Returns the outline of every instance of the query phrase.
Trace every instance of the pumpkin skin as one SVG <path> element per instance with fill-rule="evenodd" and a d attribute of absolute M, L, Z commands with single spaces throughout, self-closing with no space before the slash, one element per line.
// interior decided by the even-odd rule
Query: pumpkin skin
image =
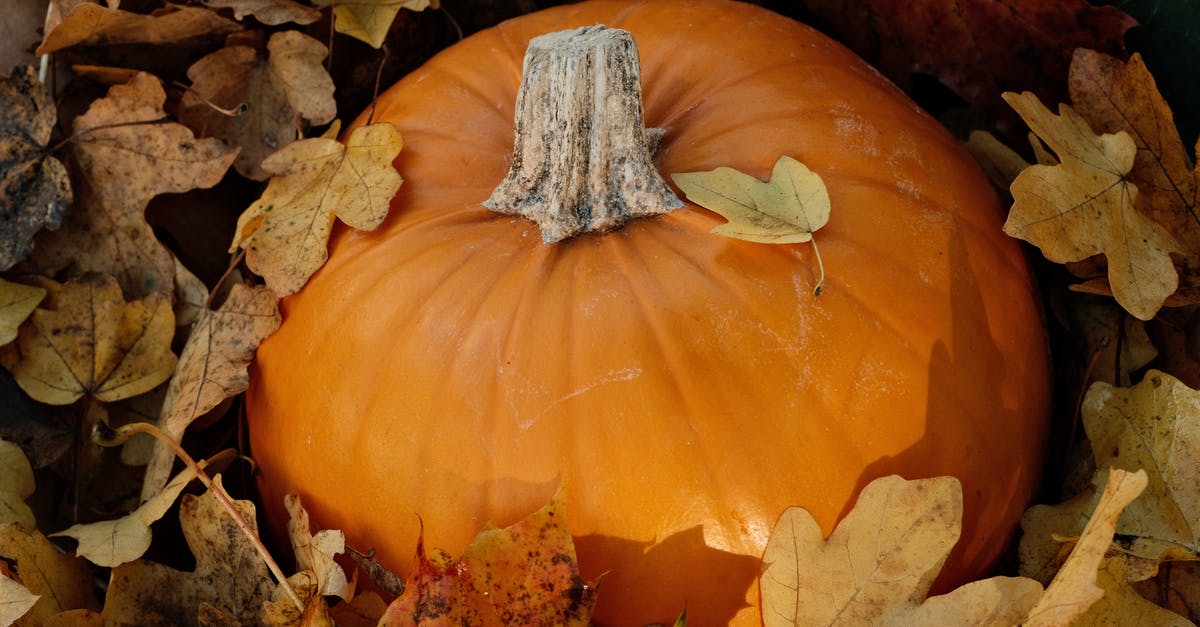
<path fill-rule="evenodd" d="M 1035 290 L 1019 246 L 1001 232 L 1003 213 L 987 181 L 954 138 L 863 61 L 812 29 L 755 6 L 719 0 L 663 2 L 587 2 L 530 14 L 477 34 L 443 52 L 380 96 L 373 116 L 397 124 L 406 142 L 396 165 L 405 179 L 386 222 L 375 233 L 336 231 L 329 261 L 300 293 L 283 300 L 283 327 L 260 347 L 246 399 L 251 448 L 259 466 L 267 519 L 278 530 L 286 519 L 282 495 L 299 493 L 317 525 L 344 530 L 352 547 L 377 547 L 380 561 L 403 574 L 410 570 L 421 518 L 427 543 L 459 555 L 486 522 L 508 525 L 541 507 L 565 483 L 568 519 L 585 579 L 603 576 L 595 619 L 601 624 L 670 623 L 687 603 L 689 624 L 759 624 L 756 576 L 770 529 L 787 506 L 804 506 L 828 534 L 869 480 L 892 473 L 911 478 L 954 475 L 964 484 L 964 532 L 938 580 L 940 590 L 985 575 L 997 560 L 1039 481 L 1049 406 L 1049 362 Z M 693 205 L 607 233 L 546 245 L 533 222 L 489 211 L 480 204 L 505 175 L 512 150 L 513 111 L 526 43 L 535 35 L 598 23 L 631 31 L 640 49 L 646 124 L 667 130 L 654 162 L 662 174 L 730 166 L 765 180 L 781 153 L 798 158 L 825 179 L 833 207 L 829 224 L 816 234 L 828 275 L 821 297 L 812 295 L 818 273 L 810 244 L 775 246 L 730 240 L 708 232 L 724 219 Z"/>

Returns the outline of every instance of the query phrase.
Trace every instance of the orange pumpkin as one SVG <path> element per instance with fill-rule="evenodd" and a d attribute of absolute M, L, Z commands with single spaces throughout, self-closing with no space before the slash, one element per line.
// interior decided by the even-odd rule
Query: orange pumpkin
<path fill-rule="evenodd" d="M 585 2 L 516 18 L 452 46 L 379 97 L 374 118 L 397 124 L 406 141 L 397 165 L 405 180 L 386 223 L 374 233 L 336 232 L 329 261 L 302 292 L 283 301 L 284 324 L 260 349 L 246 401 L 249 427 L 269 520 L 282 524 L 284 493 L 300 493 L 318 525 L 345 530 L 351 546 L 376 546 L 384 564 L 405 574 L 411 565 L 421 516 L 428 544 L 459 554 L 487 521 L 507 525 L 543 506 L 563 483 L 584 578 L 602 577 L 596 619 L 602 624 L 670 623 L 687 603 L 689 624 L 758 624 L 756 577 L 768 533 L 788 505 L 807 507 L 828 534 L 869 480 L 892 473 L 914 478 L 953 474 L 964 484 L 965 529 L 939 580 L 942 589 L 986 574 L 1000 555 L 1038 481 L 1047 425 L 1049 378 L 1043 327 L 1032 282 L 1018 244 L 1001 233 L 1002 211 L 988 183 L 956 141 L 889 82 L 843 47 L 799 23 L 751 5 L 720 0 Z M 824 178 L 834 208 L 828 226 L 816 234 L 828 274 L 822 296 L 813 296 L 816 267 L 810 245 L 762 245 L 711 235 L 722 218 L 691 204 L 661 216 L 636 220 L 617 230 L 544 244 L 534 223 L 480 206 L 504 177 L 513 153 L 513 115 L 526 44 L 538 34 L 597 23 L 632 31 L 640 51 L 646 125 L 666 129 L 653 164 L 664 174 L 733 167 L 765 180 L 779 155 L 795 156 Z"/>

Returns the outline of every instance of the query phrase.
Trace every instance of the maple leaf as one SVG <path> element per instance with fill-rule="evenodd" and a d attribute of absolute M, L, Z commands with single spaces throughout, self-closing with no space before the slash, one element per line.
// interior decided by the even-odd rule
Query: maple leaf
<path fill-rule="evenodd" d="M 159 428 L 178 441 L 193 421 L 219 405 L 223 401 L 244 391 L 249 385 L 248 367 L 259 344 L 279 327 L 280 319 L 276 296 L 267 288 L 236 284 L 223 304 L 215 311 L 205 309 L 194 324 L 171 379 L 158 421 Z M 158 492 L 166 482 L 174 462 L 174 454 L 164 443 L 157 443 L 144 478 L 143 499 Z"/>
<path fill-rule="evenodd" d="M 36 522 L 32 510 L 24 501 L 34 493 L 35 481 L 31 465 L 20 447 L 13 443 L 0 438 L 0 525 L 14 523 L 19 524 L 23 529 L 32 530 L 36 528 Z"/>
<path fill-rule="evenodd" d="M 68 404 L 86 395 L 107 402 L 128 398 L 150 390 L 167 379 L 175 367 L 176 357 L 170 350 L 174 318 L 167 298 L 161 293 L 130 302 L 125 301 L 115 281 L 105 276 L 59 284 L 44 280 L 51 288 L 45 302 L 35 310 L 28 323 L 22 326 L 17 341 L 0 351 L 0 359 L 13 374 L 19 385 L 34 399 L 49 404 Z"/>
<path fill-rule="evenodd" d="M 729 237 L 760 243 L 785 244 L 813 241 L 814 253 L 822 272 L 815 293 L 819 294 L 824 280 L 824 271 L 812 234 L 827 223 L 830 215 L 830 198 L 821 177 L 796 160 L 785 155 L 776 160 L 769 182 L 764 182 L 731 168 L 723 167 L 707 172 L 675 173 L 670 176 L 691 201 L 726 218 L 728 222 L 714 228 L 712 232 Z"/>
<path fill-rule="evenodd" d="M 327 242 L 335 216 L 351 227 L 362 230 L 373 230 L 386 216 L 392 199 L 402 181 L 392 164 L 403 145 L 399 132 L 392 124 L 382 123 L 356 128 L 343 144 L 328 138 L 312 138 L 290 144 L 263 162 L 263 168 L 274 175 L 260 199 L 251 205 L 239 218 L 232 249 L 245 248 L 247 265 L 264 279 L 269 287 L 281 296 L 297 292 L 327 259 Z"/>
<path fill-rule="evenodd" d="M 45 87 L 38 81 L 33 66 L 21 66 L 13 69 L 11 77 L 0 81 L 0 270 L 7 269 L 30 254 L 32 237 L 43 228 L 58 228 L 73 200 L 66 169 L 60 161 L 49 154 L 46 148 L 57 118 L 57 112 L 48 99 Z"/>
<path fill-rule="evenodd" d="M 201 134 L 222 139 L 226 144 L 242 148 L 234 164 L 238 172 L 251 179 L 264 180 L 271 175 L 261 168 L 262 161 L 273 152 L 297 140 L 300 117 L 314 124 L 325 124 L 336 116 L 333 81 L 321 62 L 329 53 L 323 43 L 296 31 L 282 31 L 272 35 L 266 45 L 267 55 L 261 55 L 255 47 L 244 45 L 227 46 L 199 60 L 187 70 L 194 86 L 182 98 L 180 120 Z M 230 116 L 213 108 L 212 104 L 242 111 L 237 116 Z"/>
<path fill-rule="evenodd" d="M 1124 34 L 1136 21 L 1114 7 L 1096 7 L 1083 0 L 919 0 L 915 2 L 864 0 L 804 0 L 803 4 L 836 32 L 839 40 L 873 63 L 901 87 L 909 87 L 913 73 L 930 73 L 968 102 L 973 110 L 994 115 L 1004 114 L 999 95 L 1006 91 L 1032 90 L 1051 103 L 1065 101 L 1064 81 L 1074 49 L 1084 47 L 1115 53 L 1122 51 Z"/>
<path fill-rule="evenodd" d="M 1135 142 L 1138 151 L 1128 177 L 1139 184 L 1138 208 L 1167 228 L 1191 255 L 1200 255 L 1200 207 L 1197 196 L 1200 185 L 1200 170 L 1194 167 L 1176 130 L 1171 109 L 1160 94 L 1153 78 L 1139 55 L 1135 53 L 1127 63 L 1095 51 L 1080 49 L 1075 54 L 1070 73 L 1070 92 L 1074 108 L 1099 132 L 1110 133 L 1127 132 Z"/>
<path fill-rule="evenodd" d="M 314 0 L 318 6 L 332 6 L 335 20 L 335 30 L 360 40 L 377 49 L 381 46 L 397 14 L 402 9 L 421 11 L 427 8 L 438 8 L 440 0 Z"/>
<path fill-rule="evenodd" d="M 18 582 L 31 593 L 39 597 L 36 602 L 17 624 L 33 626 L 49 624 L 51 618 L 65 611 L 81 609 L 99 609 L 93 593 L 92 578 L 87 562 L 71 553 L 64 553 L 39 532 L 22 530 L 18 525 L 0 525 L 0 557 L 15 565 L 15 576 Z"/>
<path fill-rule="evenodd" d="M 179 514 L 185 541 L 196 560 L 195 571 L 187 572 L 145 560 L 133 561 L 113 569 L 103 612 L 106 624 L 157 624 L 172 625 L 195 624 L 201 617 L 213 624 L 258 624 L 264 603 L 270 599 L 273 586 L 269 571 L 254 548 L 251 540 L 242 532 L 216 496 L 209 490 L 202 495 L 183 495 Z M 255 507 L 250 501 L 238 500 L 233 503 L 255 532 Z M 213 482 L 220 487 L 218 475 Z"/>
<path fill-rule="evenodd" d="M 1168 253 L 1179 252 L 1179 246 L 1163 227 L 1136 209 L 1137 187 L 1127 178 L 1137 150 L 1133 141 L 1126 132 L 1097 136 L 1079 114 L 1062 104 L 1058 116 L 1049 111 L 1031 94 L 1005 94 L 1005 98 L 1037 134 L 1060 157 L 1059 166 L 1034 165 L 1022 172 L 1012 184 L 1013 208 L 1004 226 L 1005 232 L 1038 246 L 1049 260 L 1059 263 L 1079 261 L 1103 252 L 1108 259 L 1108 277 L 1117 302 L 1139 319 L 1149 320 L 1178 285 L 1178 276 Z"/>
<path fill-rule="evenodd" d="M 96 101 L 73 123 L 77 138 L 74 151 L 82 176 L 75 208 L 59 231 L 42 233 L 37 240 L 38 254 L 22 269 L 50 277 L 68 269 L 77 273 L 91 272 L 115 276 L 125 293 L 135 297 L 170 291 L 186 281 L 172 253 L 160 243 L 143 215 L 146 205 L 154 196 L 211 186 L 219 182 L 238 153 L 215 139 L 196 139 L 184 125 L 167 121 L 162 107 L 166 97 L 159 80 L 141 72 L 129 84 L 113 86 L 104 98 Z"/>
<path fill-rule="evenodd" d="M 259 22 L 266 25 L 275 26 L 287 23 L 295 23 L 303 25 L 310 24 L 317 21 L 321 18 L 321 12 L 312 8 L 290 0 L 202 0 L 206 6 L 216 9 L 229 8 L 233 10 L 235 19 L 242 20 L 246 15 L 251 15 Z"/>
<path fill-rule="evenodd" d="M 79 3 L 72 7 L 62 18 L 60 22 L 49 29 L 36 54 L 40 56 L 78 45 L 112 44 L 176 44 L 189 39 L 224 35 L 241 29 L 240 25 L 206 9 L 187 7 L 157 15 L 143 15 L 87 3 Z"/>
<path fill-rule="evenodd" d="M 40 287 L 11 282 L 0 279 L 0 345 L 7 344 L 17 338 L 19 326 L 29 317 L 46 294 L 46 290 Z"/>

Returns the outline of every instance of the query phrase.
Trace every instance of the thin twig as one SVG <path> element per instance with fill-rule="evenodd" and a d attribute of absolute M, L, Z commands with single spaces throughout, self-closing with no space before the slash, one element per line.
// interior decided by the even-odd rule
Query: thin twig
<path fill-rule="evenodd" d="M 212 308 L 213 301 L 223 285 L 235 269 L 237 269 L 246 256 L 246 250 L 241 248 L 236 256 L 235 255 L 227 268 L 210 291 L 204 304 L 204 308 L 208 310 Z"/>
<path fill-rule="evenodd" d="M 814 296 L 820 296 L 822 293 L 823 285 L 825 281 L 825 271 L 822 259 L 818 249 L 815 237 L 812 237 L 811 242 L 820 272 L 819 279 L 815 288 L 814 289 Z"/>
<path fill-rule="evenodd" d="M 381 46 L 382 55 L 376 73 L 374 88 L 370 109 L 366 123 L 368 126 L 372 123 L 374 116 L 377 102 L 380 91 L 381 80 L 383 69 L 389 54 L 387 44 Z"/>

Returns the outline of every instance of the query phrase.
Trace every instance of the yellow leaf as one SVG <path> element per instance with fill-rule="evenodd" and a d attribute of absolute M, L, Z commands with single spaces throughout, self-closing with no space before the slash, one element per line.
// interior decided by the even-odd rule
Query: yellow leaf
<path fill-rule="evenodd" d="M 4 345 L 16 339 L 19 327 L 37 307 L 46 294 L 46 290 L 42 288 L 15 283 L 0 279 L 0 345 Z"/>
<path fill-rule="evenodd" d="M 1195 627 L 1195 623 L 1172 611 L 1148 601 L 1131 585 L 1128 570 L 1129 556 L 1119 554 L 1103 560 L 1096 578 L 1099 586 L 1103 591 L 1103 597 L 1090 607 L 1087 612 L 1070 623 L 1072 627 L 1109 627 L 1115 625 L 1135 625 L 1139 627 Z"/>
<path fill-rule="evenodd" d="M 343 532 L 336 530 L 322 530 L 313 535 L 310 530 L 308 513 L 301 505 L 300 497 L 293 494 L 285 495 L 285 506 L 289 513 L 288 531 L 295 557 L 298 571 L 311 571 L 316 580 L 317 594 L 327 596 L 337 596 L 347 601 L 353 597 L 353 586 L 348 582 L 344 569 L 334 561 L 334 556 L 345 551 L 345 538 Z"/>
<path fill-rule="evenodd" d="M 31 531 L 36 528 L 36 521 L 32 511 L 25 501 L 35 491 L 35 481 L 32 467 L 21 448 L 14 443 L 0 439 L 0 524 L 18 523 L 24 530 Z"/>
<path fill-rule="evenodd" d="M 392 163 L 402 148 L 402 140 L 397 128 L 388 122 L 355 128 L 344 145 L 331 139 L 315 138 L 294 142 L 263 161 L 263 168 L 274 175 L 260 199 L 250 206 L 239 219 L 232 250 L 245 247 L 247 265 L 265 279 L 268 286 L 280 296 L 297 292 L 327 259 L 327 243 L 335 216 L 354 229 L 367 230 L 375 229 L 386 216 L 392 200 L 402 181 Z"/>
<path fill-rule="evenodd" d="M 1023 171 L 1010 187 L 1015 201 L 1004 230 L 1039 247 L 1047 259 L 1059 263 L 1079 261 L 1103 252 L 1108 259 L 1108 276 L 1116 300 L 1134 316 L 1148 321 L 1178 287 L 1178 276 L 1168 253 L 1181 250 L 1173 238 L 1162 226 L 1136 209 L 1137 187 L 1126 178 L 1132 168 L 1138 147 L 1126 132 L 1096 136 L 1084 119 L 1064 104 L 1055 116 L 1031 93 L 1009 94 L 1004 97 L 1038 136 L 1059 156 L 1058 166 L 1036 165 Z"/>
<path fill-rule="evenodd" d="M 420 12 L 426 8 L 438 8 L 439 0 L 314 0 L 319 7 L 332 5 L 335 19 L 335 30 L 360 40 L 376 48 L 382 45 L 395 17 L 402 8 Z"/>
<path fill-rule="evenodd" d="M 174 332 L 174 318 L 168 297 L 160 293 L 127 303 L 114 279 L 105 277 L 70 282 L 54 288 L 41 307 L 34 311 L 29 323 L 22 326 L 17 340 L 2 357 L 23 390 L 36 400 L 49 404 L 68 404 L 85 395 L 107 402 L 129 398 L 150 390 L 170 377 L 177 360 L 169 348 Z"/>
<path fill-rule="evenodd" d="M 70 553 L 64 553 L 39 532 L 20 529 L 17 525 L 0 525 L 0 558 L 12 566 L 13 575 L 21 585 L 40 598 L 18 624 L 33 625 L 50 624 L 50 619 L 62 612 L 77 609 L 99 609 L 93 591 L 92 576 L 86 561 Z M 0 564 L 0 571 L 5 570 L 5 565 Z"/>

